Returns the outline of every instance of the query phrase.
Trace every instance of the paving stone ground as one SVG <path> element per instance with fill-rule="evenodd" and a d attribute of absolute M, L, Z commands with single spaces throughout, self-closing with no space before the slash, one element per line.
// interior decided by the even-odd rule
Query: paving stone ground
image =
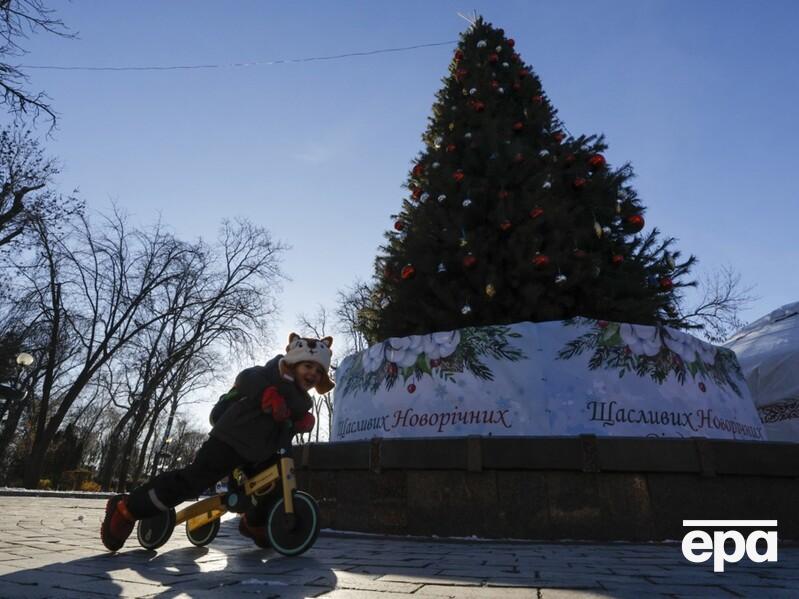
<path fill-rule="evenodd" d="M 117 555 L 106 552 L 99 541 L 99 526 L 105 503 L 103 499 L 0 497 L 0 597 L 85 599 L 95 597 L 237 598 L 262 597 L 361 599 L 401 599 L 413 595 L 423 598 L 506 599 L 537 598 L 546 599 L 632 597 L 799 597 L 799 546 L 780 546 L 778 562 L 757 564 L 745 561 L 727 566 L 725 573 L 713 573 L 711 564 L 690 564 L 683 558 L 679 544 L 598 544 L 429 539 L 347 535 L 324 530 L 314 547 L 301 557 L 289 558 L 256 547 L 237 533 L 235 517 L 226 517 L 218 537 L 208 546 L 200 549 L 188 543 L 182 526 L 177 528 L 171 540 L 156 553 L 140 548 L 133 537 Z"/>

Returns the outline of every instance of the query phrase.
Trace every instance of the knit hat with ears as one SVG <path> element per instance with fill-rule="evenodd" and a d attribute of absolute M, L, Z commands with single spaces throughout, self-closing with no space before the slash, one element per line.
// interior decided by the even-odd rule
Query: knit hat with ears
<path fill-rule="evenodd" d="M 320 394 L 324 394 L 333 389 L 335 385 L 330 379 L 328 373 L 332 355 L 331 349 L 333 338 L 328 336 L 320 340 L 316 339 L 302 338 L 297 333 L 290 333 L 289 342 L 286 348 L 286 353 L 280 360 L 281 366 L 292 366 L 301 362 L 312 362 L 321 366 L 323 373 L 320 381 L 314 389 Z"/>

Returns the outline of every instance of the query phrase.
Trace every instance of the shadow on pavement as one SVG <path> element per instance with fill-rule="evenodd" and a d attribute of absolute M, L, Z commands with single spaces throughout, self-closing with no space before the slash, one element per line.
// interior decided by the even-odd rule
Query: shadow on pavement
<path fill-rule="evenodd" d="M 312 549 L 302 556 L 291 558 L 282 556 L 274 551 L 241 544 L 241 539 L 229 523 L 223 523 L 219 536 L 207 547 L 183 547 L 170 549 L 169 544 L 157 552 L 139 548 L 133 537 L 119 553 L 103 553 L 93 556 L 48 563 L 0 575 L 0 597 L 84 599 L 88 597 L 146 597 L 155 595 L 165 598 L 237 597 L 244 596 L 279 597 L 312 597 L 336 587 L 336 575 L 330 568 L 314 558 Z"/>

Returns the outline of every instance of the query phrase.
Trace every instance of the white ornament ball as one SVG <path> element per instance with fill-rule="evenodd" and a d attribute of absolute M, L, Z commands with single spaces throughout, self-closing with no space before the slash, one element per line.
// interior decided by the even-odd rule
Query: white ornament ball
<path fill-rule="evenodd" d="M 487 41 L 485 40 L 479 40 L 476 45 L 477 45 L 478 48 L 483 48 L 487 46 Z"/>
<path fill-rule="evenodd" d="M 472 311 L 471 307 L 467 304 L 461 308 L 461 313 L 464 315 L 468 315 Z"/>
<path fill-rule="evenodd" d="M 499 45 L 495 47 L 495 51 L 498 53 L 501 52 L 503 46 Z"/>
<path fill-rule="evenodd" d="M 429 193 L 425 192 L 420 197 L 420 202 L 424 202 L 429 199 L 430 196 Z"/>
<path fill-rule="evenodd" d="M 443 262 L 441 263 L 439 263 L 437 270 L 438 273 L 442 273 L 446 272 L 446 268 Z"/>
<path fill-rule="evenodd" d="M 602 228 L 602 231 L 604 235 L 610 235 L 611 233 L 611 228 L 607 226 L 606 226 Z"/>
<path fill-rule="evenodd" d="M 503 94 L 504 94 L 504 88 L 502 87 L 500 87 L 497 89 L 498 93 Z"/>
<path fill-rule="evenodd" d="M 509 68 L 509 63 L 505 62 L 503 62 L 502 65 L 503 68 Z"/>
<path fill-rule="evenodd" d="M 438 169 L 440 167 L 440 163 L 438 162 L 433 162 L 431 166 L 432 166 L 433 169 Z"/>
<path fill-rule="evenodd" d="M 447 196 L 444 194 L 440 194 L 437 198 L 438 202 L 443 202 L 445 201 Z"/>
<path fill-rule="evenodd" d="M 542 184 L 542 188 L 545 189 L 549 189 L 553 186 L 552 185 L 550 181 L 546 181 Z"/>
<path fill-rule="evenodd" d="M 465 207 L 467 207 L 471 205 L 472 203 L 472 201 L 468 198 L 467 198 L 463 200 L 462 205 Z"/>
<path fill-rule="evenodd" d="M 546 149 L 542 149 L 539 153 L 538 155 L 543 158 L 549 156 L 550 152 Z"/>
<path fill-rule="evenodd" d="M 466 139 L 470 139 L 472 138 L 472 134 L 471 132 L 467 132 L 464 134 L 464 138 Z"/>
<path fill-rule="evenodd" d="M 558 274 L 555 278 L 555 283 L 559 285 L 563 284 L 567 281 L 567 277 L 566 276 L 562 274 Z"/>
<path fill-rule="evenodd" d="M 476 88 L 472 88 L 469 90 L 469 94 L 471 95 L 475 95 L 477 93 L 477 89 Z"/>

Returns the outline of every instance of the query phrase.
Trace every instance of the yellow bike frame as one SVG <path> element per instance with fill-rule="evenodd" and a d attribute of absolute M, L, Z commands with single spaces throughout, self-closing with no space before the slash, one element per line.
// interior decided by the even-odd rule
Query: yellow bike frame
<path fill-rule="evenodd" d="M 277 481 L 281 479 L 282 485 L 285 514 L 294 514 L 293 493 L 296 489 L 296 481 L 294 471 L 294 462 L 292 458 L 284 456 L 280 458 L 279 463 L 272 466 L 250 478 L 241 473 L 239 481 L 247 497 L 254 495 L 261 495 L 272 490 Z M 188 531 L 193 531 L 219 518 L 229 510 L 224 501 L 225 494 L 220 494 L 199 501 L 177 512 L 176 517 L 176 525 L 186 522 Z"/>

